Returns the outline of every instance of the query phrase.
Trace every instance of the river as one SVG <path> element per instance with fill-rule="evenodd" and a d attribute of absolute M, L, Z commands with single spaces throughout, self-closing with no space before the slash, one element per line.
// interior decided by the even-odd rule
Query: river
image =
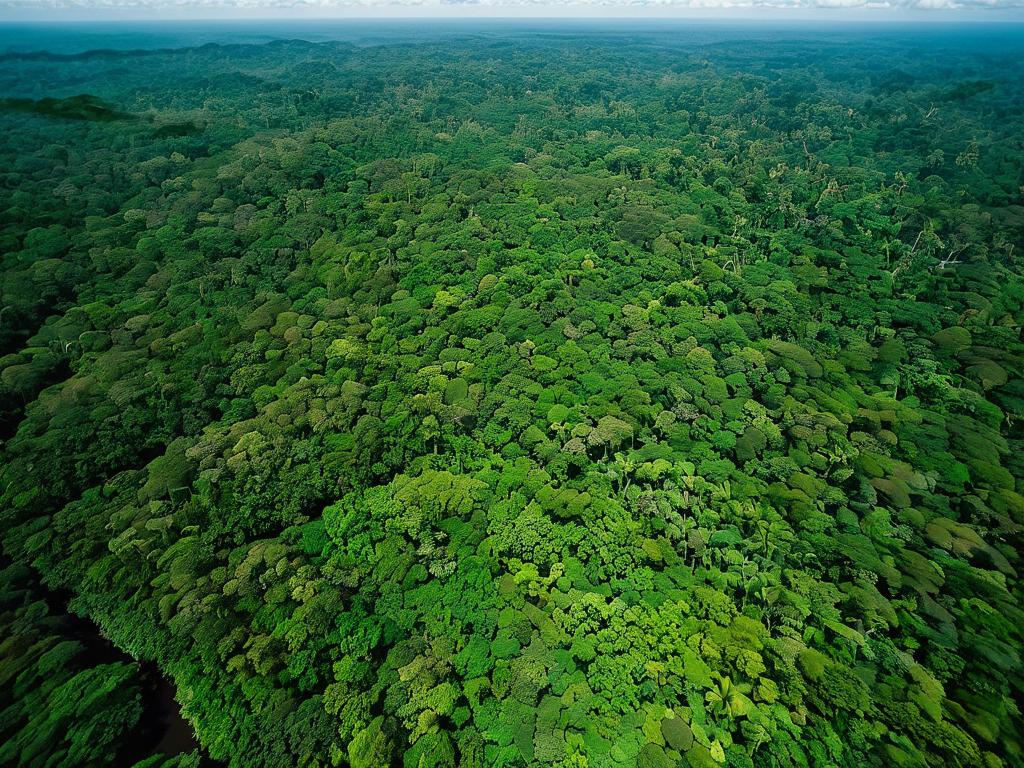
<path fill-rule="evenodd" d="M 107 639 L 93 622 L 67 610 L 70 595 L 62 591 L 52 590 L 34 581 L 32 591 L 48 603 L 52 611 L 61 610 L 66 618 L 60 628 L 66 635 L 79 641 L 86 649 L 84 658 L 95 665 L 120 661 L 134 664 L 138 671 L 136 681 L 142 691 L 142 712 L 137 727 L 122 739 L 115 758 L 110 764 L 116 768 L 129 768 L 139 761 L 159 753 L 169 756 L 200 751 L 204 768 L 212 768 L 221 764 L 211 760 L 202 749 L 191 726 L 181 713 L 181 708 L 175 698 L 175 686 L 152 661 L 140 661 L 133 659 Z"/>

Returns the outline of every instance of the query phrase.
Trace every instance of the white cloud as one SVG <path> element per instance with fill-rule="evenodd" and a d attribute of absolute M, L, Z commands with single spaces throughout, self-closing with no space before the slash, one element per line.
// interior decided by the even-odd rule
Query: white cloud
<path fill-rule="evenodd" d="M 772 11 L 813 11 L 828 17 L 831 11 L 864 12 L 878 18 L 892 12 L 929 14 L 924 12 L 1006 10 L 1024 8 L 1024 0 L 0 0 L 0 12 L 13 10 L 43 13 L 62 11 L 104 11 L 124 9 L 139 13 L 156 12 L 186 12 L 190 9 L 205 11 L 220 9 L 256 12 L 261 10 L 282 11 L 293 10 L 306 16 L 319 10 L 343 12 L 347 9 L 384 15 L 410 8 L 451 14 L 461 9 L 468 13 L 490 10 L 497 13 L 507 10 L 527 15 L 534 10 L 555 11 L 568 8 L 576 15 L 599 14 L 603 10 L 627 12 L 631 9 L 656 11 L 661 13 L 688 12 L 707 14 L 719 9 L 742 18 L 745 9 L 761 12 L 761 17 Z"/>

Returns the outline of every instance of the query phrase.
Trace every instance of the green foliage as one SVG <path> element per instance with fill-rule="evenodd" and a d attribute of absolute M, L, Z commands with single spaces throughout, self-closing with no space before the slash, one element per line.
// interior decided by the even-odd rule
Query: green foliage
<path fill-rule="evenodd" d="M 547 34 L 487 28 L 472 36 L 350 33 L 362 43 L 284 41 L 149 52 L 3 55 L 0 209 L 0 536 L 5 578 L 0 665 L 0 764 L 194 766 L 205 755 L 231 766 L 539 766 L 1013 766 L 1021 764 L 1024 384 L 1021 61 L 1008 32 L 977 31 L 982 46 L 935 32 L 740 42 L 724 31 Z M 144 722 L 148 662 L 171 677 L 204 752 L 139 755 L 124 746 Z M 103 83 L 103 99 L 69 96 L 72 82 Z M 102 636 L 120 648 L 95 659 L 85 638 Z"/>

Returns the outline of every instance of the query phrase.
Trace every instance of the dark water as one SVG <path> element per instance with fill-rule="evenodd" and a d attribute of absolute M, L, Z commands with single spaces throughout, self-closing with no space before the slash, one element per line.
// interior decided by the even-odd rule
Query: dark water
<path fill-rule="evenodd" d="M 160 737 L 151 751 L 171 755 L 189 753 L 200 748 L 193 729 L 181 713 L 180 706 L 175 698 L 175 688 L 172 682 L 160 673 L 155 665 L 150 665 L 149 673 L 155 681 L 155 686 L 150 692 L 150 698 L 145 702 L 146 710 L 154 736 Z"/>
<path fill-rule="evenodd" d="M 139 675 L 143 688 L 143 711 L 138 727 L 123 743 L 115 765 L 128 768 L 146 757 L 159 753 L 169 756 L 192 753 L 197 750 L 202 751 L 191 726 L 181 713 L 180 707 L 175 698 L 175 688 L 172 682 L 159 671 L 155 664 L 147 662 L 139 664 Z"/>
<path fill-rule="evenodd" d="M 170 756 L 190 753 L 196 750 L 202 751 L 191 726 L 181 713 L 180 706 L 175 699 L 175 688 L 172 682 L 160 672 L 155 663 L 135 661 L 105 638 L 93 622 L 67 610 L 63 629 L 85 647 L 88 660 L 97 665 L 119 661 L 134 663 L 138 670 L 136 679 L 142 689 L 142 713 L 137 728 L 122 741 L 116 757 L 112 762 L 113 768 L 126 768 L 158 752 Z M 53 606 L 67 605 L 70 595 L 48 589 L 37 583 L 34 588 Z M 210 760 L 204 760 L 205 765 L 214 766 Z"/>

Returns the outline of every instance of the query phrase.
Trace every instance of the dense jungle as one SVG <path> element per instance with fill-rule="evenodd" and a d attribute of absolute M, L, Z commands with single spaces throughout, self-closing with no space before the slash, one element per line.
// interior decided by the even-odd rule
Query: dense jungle
<path fill-rule="evenodd" d="M 0 766 L 456 768 L 1012 768 L 1024 765 L 1024 591 L 1021 580 L 1024 510 L 1024 27 L 508 24 L 352 26 L 337 32 L 196 39 L 158 35 L 133 47 L 63 30 L 0 33 Z M 178 709 L 195 738 L 161 736 Z M 175 711 L 154 716 L 155 690 L 166 687 Z"/>

